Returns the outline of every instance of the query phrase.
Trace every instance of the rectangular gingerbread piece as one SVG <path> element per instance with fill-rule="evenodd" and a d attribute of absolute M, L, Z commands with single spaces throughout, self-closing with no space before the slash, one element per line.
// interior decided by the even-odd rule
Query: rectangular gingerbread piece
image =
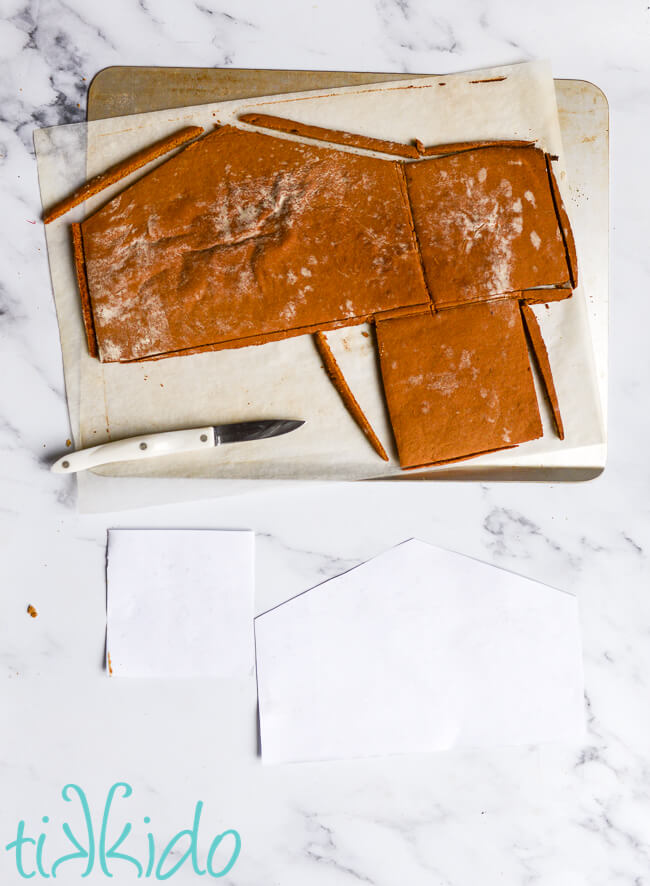
<path fill-rule="evenodd" d="M 377 334 L 384 387 L 402 468 L 410 468 L 447 462 L 509 447 L 542 436 L 542 426 L 519 306 L 517 300 L 501 300 L 475 304 L 436 313 L 427 312 L 395 319 L 377 320 Z"/>
<path fill-rule="evenodd" d="M 106 362 L 139 360 L 199 349 L 251 344 L 321 328 L 359 322 L 384 311 L 413 304 L 429 304 L 398 163 L 225 126 L 199 140 L 118 195 L 82 224 L 88 283 L 101 361 Z"/>
<path fill-rule="evenodd" d="M 561 222 L 566 217 L 558 193 L 554 195 L 544 152 L 534 147 L 508 147 L 491 146 L 404 165 L 414 224 L 429 290 L 437 308 L 446 308 L 511 294 L 520 290 L 544 286 L 569 286 L 572 276 L 568 263 Z"/>

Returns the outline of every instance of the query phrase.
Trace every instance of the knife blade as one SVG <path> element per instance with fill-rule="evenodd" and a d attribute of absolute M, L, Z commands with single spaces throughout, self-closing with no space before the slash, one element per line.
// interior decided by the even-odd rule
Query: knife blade
<path fill-rule="evenodd" d="M 270 438 L 292 432 L 303 425 L 305 421 L 272 419 L 268 420 L 250 421 L 157 433 L 132 437 L 106 443 L 69 453 L 57 460 L 51 467 L 51 471 L 57 473 L 72 473 L 110 463 L 139 460 L 165 455 L 213 448 L 222 445 Z"/>

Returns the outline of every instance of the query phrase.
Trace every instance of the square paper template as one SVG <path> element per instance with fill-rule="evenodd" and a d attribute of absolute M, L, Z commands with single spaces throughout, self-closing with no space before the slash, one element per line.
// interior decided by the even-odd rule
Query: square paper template
<path fill-rule="evenodd" d="M 262 755 L 265 763 L 317 760 L 434 751 L 466 746 L 516 745 L 558 740 L 580 742 L 584 736 L 583 681 L 577 599 L 572 595 L 466 557 L 411 539 L 366 563 L 295 598 L 256 618 L 255 626 Z"/>
<path fill-rule="evenodd" d="M 167 678 L 174 677 L 240 677 L 250 673 L 253 662 L 254 533 L 246 531 L 181 530 L 109 530 L 107 576 L 107 671 L 114 676 Z"/>

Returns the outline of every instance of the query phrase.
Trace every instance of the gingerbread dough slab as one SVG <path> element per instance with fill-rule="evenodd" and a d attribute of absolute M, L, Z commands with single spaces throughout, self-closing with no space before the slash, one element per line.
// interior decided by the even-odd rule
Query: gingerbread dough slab
<path fill-rule="evenodd" d="M 431 312 L 376 322 L 383 383 L 402 468 L 437 464 L 510 447 L 542 436 L 542 426 L 519 306 L 515 299 L 474 304 L 437 313 Z"/>
<path fill-rule="evenodd" d="M 560 286 L 569 284 L 571 276 L 544 152 L 534 147 L 486 147 L 467 152 L 406 164 L 405 171 L 414 222 L 428 286 L 437 307 L 444 308 L 470 303 L 544 285 Z"/>
<path fill-rule="evenodd" d="M 88 282 L 101 361 L 108 362 L 136 360 L 245 339 L 290 334 L 289 330 L 342 323 L 406 305 L 429 303 L 409 216 L 404 204 L 403 181 L 396 163 L 225 126 L 194 143 L 114 198 L 82 224 Z"/>

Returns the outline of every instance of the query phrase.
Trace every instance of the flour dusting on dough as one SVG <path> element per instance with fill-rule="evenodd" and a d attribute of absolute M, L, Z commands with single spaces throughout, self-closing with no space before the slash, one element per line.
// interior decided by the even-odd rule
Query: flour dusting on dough
<path fill-rule="evenodd" d="M 456 372 L 441 372 L 434 376 L 428 374 L 426 388 L 437 391 L 446 396 L 449 396 L 460 387 L 460 382 Z"/>
<path fill-rule="evenodd" d="M 459 369 L 465 369 L 471 367 L 471 354 L 469 350 L 465 349 L 462 352 L 460 361 L 459 362 Z"/>
<path fill-rule="evenodd" d="M 437 202 L 435 223 L 437 241 L 453 244 L 458 243 L 464 254 L 456 259 L 460 263 L 470 262 L 474 250 L 480 247 L 481 254 L 489 252 L 489 261 L 480 261 L 480 272 L 463 282 L 468 296 L 507 292 L 512 289 L 513 250 L 515 241 L 523 234 L 522 200 L 520 196 L 513 198 L 513 184 L 505 175 L 501 178 L 497 186 L 481 187 L 488 177 L 483 166 L 474 176 L 464 173 L 464 165 L 459 162 L 454 181 L 461 181 L 466 199 L 458 199 L 458 192 L 453 185 L 444 184 L 434 195 Z M 441 170 L 438 177 L 444 180 L 447 170 Z M 429 211 L 435 211 L 433 202 Z"/>

